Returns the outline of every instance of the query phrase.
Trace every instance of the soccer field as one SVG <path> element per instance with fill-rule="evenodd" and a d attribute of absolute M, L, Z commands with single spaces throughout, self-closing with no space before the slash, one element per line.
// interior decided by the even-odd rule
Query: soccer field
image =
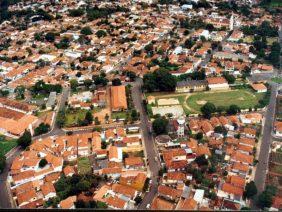
<path fill-rule="evenodd" d="M 226 108 L 233 104 L 237 105 L 242 109 L 247 109 L 251 107 L 253 108 L 254 106 L 258 104 L 260 99 L 264 98 L 264 94 L 257 94 L 249 90 L 244 89 L 238 89 L 240 90 L 218 91 L 210 92 L 196 93 L 192 94 L 187 100 L 186 102 L 188 107 L 196 111 L 200 112 L 200 109 L 205 103 L 210 102 L 214 104 L 216 107 L 221 106 Z"/>

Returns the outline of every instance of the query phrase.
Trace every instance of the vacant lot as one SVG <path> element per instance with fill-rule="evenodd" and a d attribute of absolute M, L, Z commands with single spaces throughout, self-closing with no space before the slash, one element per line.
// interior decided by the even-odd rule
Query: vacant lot
<path fill-rule="evenodd" d="M 282 7 L 282 1 L 280 0 L 272 0 L 270 4 L 272 7 Z"/>
<path fill-rule="evenodd" d="M 211 102 L 212 103 L 216 106 L 220 106 L 227 107 L 233 104 L 237 105 L 242 109 L 247 109 L 256 105 L 257 105 L 260 99 L 263 98 L 264 94 L 257 94 L 249 90 L 245 89 L 241 89 L 239 90 L 221 91 L 211 92 L 195 93 L 190 96 L 187 100 L 187 103 L 188 107 L 196 111 L 200 112 L 200 108 L 207 102 Z"/>
<path fill-rule="evenodd" d="M 273 82 L 277 83 L 282 84 L 282 78 L 280 77 L 275 77 L 271 79 Z"/>
<path fill-rule="evenodd" d="M 17 144 L 16 140 L 0 140 L 0 155 L 4 155 L 17 145 Z"/>
<path fill-rule="evenodd" d="M 78 173 L 84 175 L 82 174 L 87 174 L 92 172 L 92 170 L 89 158 L 85 157 L 81 157 L 83 158 L 79 158 L 78 161 Z"/>
<path fill-rule="evenodd" d="M 68 127 L 76 126 L 77 125 L 79 120 L 84 120 L 85 116 L 87 111 L 85 110 L 79 109 L 76 109 L 72 110 L 67 110 L 66 115 L 66 117 L 65 126 Z"/>

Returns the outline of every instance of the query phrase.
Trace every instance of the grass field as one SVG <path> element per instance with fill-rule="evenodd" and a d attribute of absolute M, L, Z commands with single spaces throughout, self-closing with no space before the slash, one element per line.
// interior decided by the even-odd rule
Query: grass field
<path fill-rule="evenodd" d="M 118 118 L 121 119 L 125 119 L 126 117 L 126 112 L 124 111 L 120 111 L 122 112 L 114 112 L 111 114 L 111 118 L 114 119 Z"/>
<path fill-rule="evenodd" d="M 256 105 L 257 105 L 260 99 L 263 98 L 264 94 L 256 94 L 249 90 L 245 89 L 241 89 L 239 90 L 222 91 L 212 92 L 194 93 L 187 99 L 187 103 L 188 107 L 196 111 L 200 112 L 200 108 L 207 102 L 211 102 L 212 103 L 216 106 L 220 106 L 227 107 L 233 104 L 239 105 L 238 106 L 242 109 L 247 109 Z"/>
<path fill-rule="evenodd" d="M 4 140 L 2 141 L 1 139 L 0 144 L 0 155 L 4 155 L 17 145 L 17 141 L 16 140 L 12 140 L 6 141 L 8 140 Z"/>
<path fill-rule="evenodd" d="M 273 82 L 277 83 L 282 84 L 282 78 L 278 77 L 275 77 L 271 79 Z"/>
<path fill-rule="evenodd" d="M 85 110 L 78 109 L 78 110 L 67 111 L 66 113 L 66 117 L 65 126 L 68 127 L 74 126 L 77 125 L 79 119 L 80 120 L 84 120 L 85 116 L 87 111 Z"/>
<path fill-rule="evenodd" d="M 275 7 L 282 7 L 282 1 L 280 0 L 272 0 L 270 4 L 270 6 Z"/>
<path fill-rule="evenodd" d="M 92 172 L 92 170 L 89 158 L 85 157 L 81 157 L 83 158 L 79 158 L 78 161 L 78 173 L 81 174 L 87 174 Z"/>

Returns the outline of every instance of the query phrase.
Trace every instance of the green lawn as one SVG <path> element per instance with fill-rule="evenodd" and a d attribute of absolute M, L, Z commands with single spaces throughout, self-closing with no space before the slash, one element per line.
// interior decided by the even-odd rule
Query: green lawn
<path fill-rule="evenodd" d="M 112 112 L 111 117 L 113 119 L 119 118 L 120 119 L 126 119 L 126 113 L 127 115 L 126 111 L 123 111 L 119 112 Z"/>
<path fill-rule="evenodd" d="M 282 78 L 280 77 L 275 77 L 271 79 L 273 82 L 277 83 L 282 84 Z"/>
<path fill-rule="evenodd" d="M 83 158 L 79 158 L 78 161 L 78 173 L 81 174 L 87 174 L 92 172 L 92 170 L 89 158 L 85 157 L 81 157 Z"/>
<path fill-rule="evenodd" d="M 282 1 L 280 0 L 272 0 L 270 4 L 272 7 L 282 7 Z"/>
<path fill-rule="evenodd" d="M 66 114 L 66 118 L 65 125 L 67 127 L 69 127 L 77 125 L 79 119 L 80 120 L 84 120 L 85 116 L 87 111 L 85 110 L 78 109 L 74 110 L 67 110 Z"/>
<path fill-rule="evenodd" d="M 17 141 L 15 140 L 4 140 L 2 141 L 1 139 L 0 144 L 0 155 L 4 155 L 8 152 L 13 148 L 17 146 Z"/>
<path fill-rule="evenodd" d="M 187 100 L 187 105 L 192 109 L 196 111 L 200 112 L 200 108 L 207 102 L 211 102 L 212 103 L 216 106 L 220 106 L 227 107 L 233 104 L 239 105 L 238 106 L 242 109 L 247 109 L 251 107 L 253 107 L 258 104 L 259 100 L 263 98 L 264 94 L 257 94 L 249 90 L 245 89 L 240 89 L 238 90 L 223 91 L 209 92 L 195 93 L 190 96 Z"/>

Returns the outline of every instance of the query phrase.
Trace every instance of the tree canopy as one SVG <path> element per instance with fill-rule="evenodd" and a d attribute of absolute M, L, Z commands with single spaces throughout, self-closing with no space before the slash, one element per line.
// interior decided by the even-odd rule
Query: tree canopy
<path fill-rule="evenodd" d="M 32 141 L 32 137 L 30 132 L 26 130 L 25 131 L 21 137 L 17 140 L 18 144 L 19 145 L 24 148 L 28 147 L 31 143 Z"/>
<path fill-rule="evenodd" d="M 164 134 L 167 133 L 168 120 L 164 117 L 159 117 L 155 119 L 152 124 L 153 129 L 156 135 Z"/>
<path fill-rule="evenodd" d="M 253 197 L 253 196 L 257 194 L 257 188 L 254 182 L 255 181 L 250 181 L 252 182 L 247 183 L 245 187 L 244 196 L 243 194 L 244 198 L 245 198 L 249 199 Z"/>
<path fill-rule="evenodd" d="M 205 118 L 210 118 L 212 114 L 216 112 L 216 107 L 213 103 L 207 102 L 206 104 L 201 107 L 201 111 L 203 114 Z"/>
<path fill-rule="evenodd" d="M 149 92 L 156 91 L 174 91 L 176 86 L 176 78 L 166 70 L 164 70 L 160 69 L 152 73 L 145 74 L 143 78 L 144 83 L 143 88 Z"/>

